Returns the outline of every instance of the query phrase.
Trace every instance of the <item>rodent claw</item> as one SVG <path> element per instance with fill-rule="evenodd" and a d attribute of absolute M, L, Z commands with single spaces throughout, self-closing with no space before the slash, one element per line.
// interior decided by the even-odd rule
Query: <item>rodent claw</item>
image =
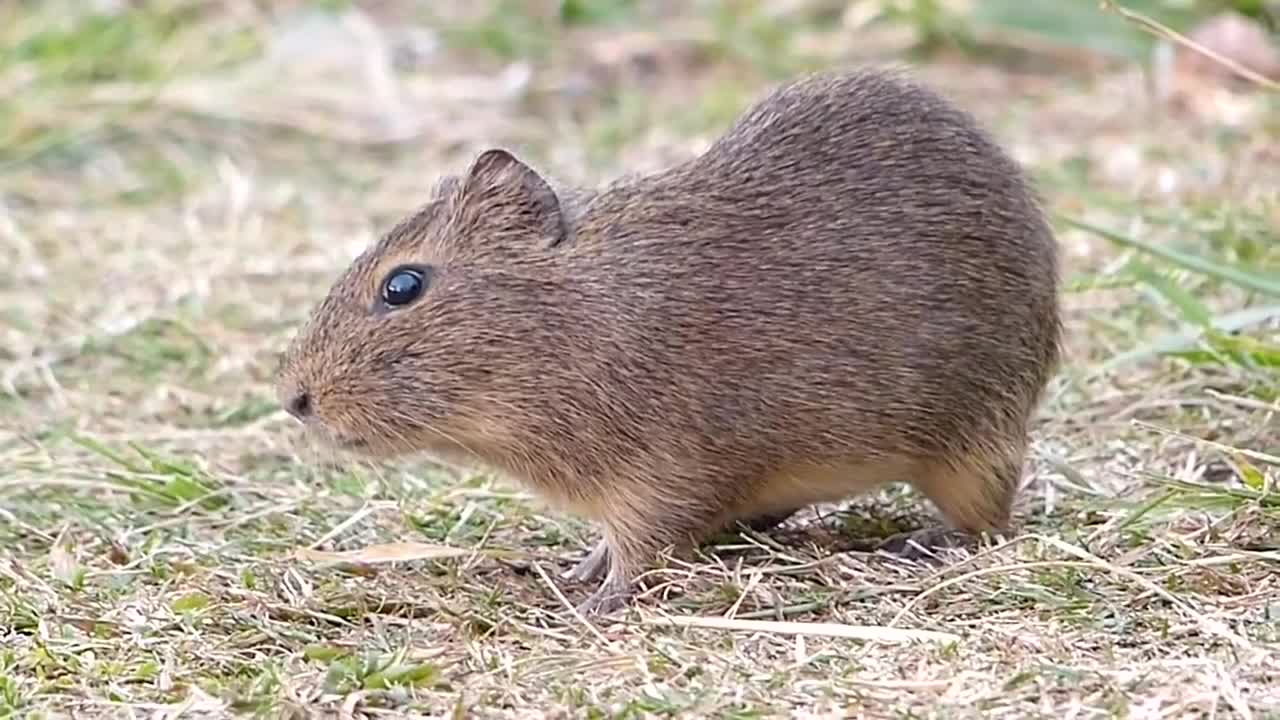
<path fill-rule="evenodd" d="M 564 572 L 560 576 L 562 580 L 581 582 L 588 582 L 598 579 L 603 576 L 609 565 L 609 550 L 606 542 L 602 539 L 587 555 L 572 568 Z"/>
<path fill-rule="evenodd" d="M 878 548 L 888 553 L 905 559 L 918 561 L 937 560 L 938 556 L 933 551 L 951 548 L 959 548 L 975 544 L 977 539 L 974 535 L 956 530 L 935 527 L 899 533 L 889 536 L 879 543 Z"/>
<path fill-rule="evenodd" d="M 631 590 L 629 584 L 621 584 L 607 579 L 600 587 L 576 607 L 576 611 L 585 617 L 602 616 L 610 614 L 626 606 L 631 597 Z"/>

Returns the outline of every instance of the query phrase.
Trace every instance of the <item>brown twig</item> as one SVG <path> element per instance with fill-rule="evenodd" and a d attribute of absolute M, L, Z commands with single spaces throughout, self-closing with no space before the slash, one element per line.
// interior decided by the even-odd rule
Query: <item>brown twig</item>
<path fill-rule="evenodd" d="M 1146 15 L 1118 4 L 1113 0 L 1100 0 L 1102 9 L 1117 14 L 1123 18 L 1138 25 L 1153 34 L 1175 42 L 1196 52 L 1227 68 L 1241 77 L 1272 91 L 1280 91 L 1280 83 L 1242 65 L 1208 48 Z"/>

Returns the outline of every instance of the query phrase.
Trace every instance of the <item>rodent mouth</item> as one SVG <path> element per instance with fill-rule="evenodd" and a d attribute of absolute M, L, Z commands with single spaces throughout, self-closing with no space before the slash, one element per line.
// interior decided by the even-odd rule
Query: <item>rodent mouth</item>
<path fill-rule="evenodd" d="M 348 450 L 364 450 L 369 448 L 370 444 L 368 440 L 362 438 L 347 436 L 336 435 L 332 437 L 332 442 L 341 449 Z"/>
<path fill-rule="evenodd" d="M 328 442 L 340 451 L 347 452 L 373 459 L 392 459 L 400 455 L 404 451 L 392 444 L 378 440 L 349 435 L 335 434 L 330 433 L 327 437 Z"/>
<path fill-rule="evenodd" d="M 371 442 L 364 438 L 335 432 L 327 428 L 312 425 L 307 428 L 314 439 L 322 444 L 344 451 L 367 452 L 371 446 Z"/>
<path fill-rule="evenodd" d="M 393 459 L 407 452 L 414 452 L 417 448 L 407 447 L 395 442 L 391 442 L 384 438 L 345 432 L 317 424 L 313 424 L 308 427 L 315 441 L 341 452 L 347 452 L 373 459 Z"/>

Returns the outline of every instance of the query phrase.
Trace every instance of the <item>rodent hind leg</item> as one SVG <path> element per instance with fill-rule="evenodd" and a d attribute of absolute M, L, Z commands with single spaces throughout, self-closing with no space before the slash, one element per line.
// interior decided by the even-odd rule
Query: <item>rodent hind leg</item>
<path fill-rule="evenodd" d="M 885 539 L 879 546 L 886 551 L 912 558 L 928 557 L 928 550 L 974 545 L 982 532 L 999 532 L 1009 529 L 1012 505 L 1021 471 L 1021 453 L 1014 459 L 999 460 L 994 462 L 972 458 L 959 462 L 936 462 L 924 467 L 910 482 L 939 509 L 949 527 L 934 527 L 898 534 Z"/>
<path fill-rule="evenodd" d="M 790 518 L 805 506 L 798 506 L 787 510 L 763 513 L 738 519 L 735 524 L 740 524 L 755 532 L 766 532 L 773 529 Z"/>

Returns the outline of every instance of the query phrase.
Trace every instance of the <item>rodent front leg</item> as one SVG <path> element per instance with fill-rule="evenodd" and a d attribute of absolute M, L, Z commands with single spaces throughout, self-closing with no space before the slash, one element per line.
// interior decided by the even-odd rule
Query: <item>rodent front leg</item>
<path fill-rule="evenodd" d="M 609 548 L 607 540 L 601 539 L 585 557 L 571 568 L 560 574 L 561 579 L 576 582 L 587 582 L 599 579 L 604 576 L 609 566 Z M 793 516 L 801 508 L 797 507 L 783 511 L 752 516 L 739 520 L 749 529 L 756 532 L 766 532 L 773 529 Z"/>
<path fill-rule="evenodd" d="M 607 615 L 627 605 L 633 596 L 632 583 L 635 575 L 634 571 L 611 562 L 607 575 L 596 590 L 577 606 L 577 612 L 585 616 Z"/>
<path fill-rule="evenodd" d="M 587 555 L 584 559 L 579 562 L 572 568 L 560 575 L 561 579 L 582 582 L 595 580 L 604 575 L 608 567 L 609 557 L 608 541 L 602 538 Z"/>
<path fill-rule="evenodd" d="M 701 502 L 702 498 L 685 496 L 677 502 L 658 501 L 646 503 L 635 503 L 605 520 L 604 551 L 599 546 L 579 565 L 586 565 L 598 551 L 607 559 L 608 570 L 600 586 L 576 608 L 582 615 L 606 615 L 627 605 L 634 593 L 634 581 L 641 572 L 658 558 L 661 551 L 668 546 L 683 547 L 698 540 L 710 530 L 720 505 L 713 501 Z M 682 483 L 674 486 L 682 488 L 701 487 L 712 493 L 716 485 L 712 483 Z"/>

